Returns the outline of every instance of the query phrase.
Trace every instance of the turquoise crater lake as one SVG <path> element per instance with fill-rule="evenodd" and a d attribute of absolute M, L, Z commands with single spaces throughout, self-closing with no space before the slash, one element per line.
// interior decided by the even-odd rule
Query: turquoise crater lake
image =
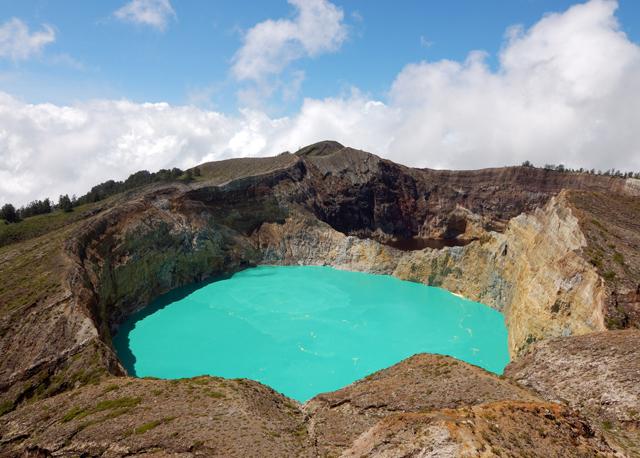
<path fill-rule="evenodd" d="M 247 378 L 259 381 L 296 400 L 304 401 L 319 393 L 339 389 L 371 373 L 394 364 L 416 353 L 425 352 L 450 355 L 499 374 L 508 362 L 507 335 L 502 314 L 482 304 L 463 299 L 441 289 L 404 281 L 388 276 L 336 270 L 328 267 L 287 267 L 261 266 L 239 272 L 227 279 L 173 292 L 162 297 L 124 322 L 114 337 L 114 345 L 121 359 L 131 374 L 172 379 L 206 374 L 231 378 Z"/>

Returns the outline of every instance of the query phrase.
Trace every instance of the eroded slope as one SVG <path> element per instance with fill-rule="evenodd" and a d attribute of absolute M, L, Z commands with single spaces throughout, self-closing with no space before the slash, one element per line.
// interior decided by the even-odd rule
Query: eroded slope
<path fill-rule="evenodd" d="M 319 395 L 306 403 L 304 410 L 310 416 L 309 425 L 310 433 L 317 445 L 320 456 L 330 456 L 340 454 L 360 435 L 384 418 L 400 413 L 418 413 L 474 405 L 497 400 L 534 401 L 539 399 L 529 391 L 476 367 L 446 356 L 421 354 L 407 359 L 389 368 L 375 373 L 349 386 L 334 392 Z"/>
<path fill-rule="evenodd" d="M 156 432 L 197 431 L 196 425 L 207 425 L 215 432 L 219 426 L 210 419 L 186 416 L 182 424 L 162 410 L 153 410 L 163 399 L 180 410 L 189 404 L 188 391 L 173 390 L 168 382 L 156 381 L 168 397 L 147 398 L 150 381 L 112 377 L 125 375 L 109 340 L 123 318 L 166 291 L 197 281 L 215 278 L 258 263 L 325 264 L 342 268 L 392 274 L 400 278 L 443 287 L 481 301 L 506 313 L 512 356 L 524 354 L 532 343 L 552 337 L 583 334 L 611 327 L 638 327 L 638 291 L 634 289 L 638 271 L 637 215 L 638 187 L 622 179 L 562 173 L 522 167 L 456 172 L 411 169 L 335 143 L 324 143 L 272 158 L 231 160 L 201 165 L 202 175 L 196 182 L 155 185 L 114 198 L 45 235 L 0 248 L 0 371 L 0 409 L 3 447 L 22 452 L 29 445 L 63 451 L 70 443 L 69 454 L 101 444 L 94 450 L 117 451 L 130 432 L 149 423 Z M 474 400 L 458 391 L 434 390 L 432 398 L 426 392 L 427 370 L 412 370 L 412 361 L 401 369 L 415 375 L 399 375 L 394 383 L 373 383 L 370 399 L 391 399 L 399 410 L 413 412 L 421 406 L 429 410 L 510 399 L 515 395 L 501 384 L 457 366 L 447 384 L 465 386 L 460 378 L 469 377 L 488 389 Z M 140 406 L 111 418 L 97 404 L 114 400 L 104 384 L 126 384 L 127 395 L 155 412 L 151 419 Z M 568 410 L 560 410 L 557 417 L 577 439 L 564 445 L 608 452 Z M 382 404 L 366 410 L 351 400 L 357 388 L 348 388 L 350 402 L 341 404 L 352 417 L 334 418 L 336 423 L 363 425 L 389 413 Z M 320 442 L 316 447 L 346 447 L 351 435 L 333 443 L 336 433 L 314 428 L 311 432 Z M 506 417 L 523 419 L 542 414 L 538 407 L 505 407 Z M 81 418 L 63 421 L 74 395 L 83 401 Z M 198 449 L 169 439 L 158 450 L 197 453 Z M 480 410 L 445 414 L 473 422 L 487 416 Z M 87 424 L 74 434 L 71 425 L 92 415 L 109 429 Z M 225 395 L 229 415 L 244 408 L 240 398 Z M 53 410 L 49 419 L 34 423 L 30 418 L 47 410 Z M 257 396 L 267 402 L 275 395 L 260 387 Z M 615 365 L 611 369 L 636 381 L 638 377 Z M 274 434 L 274 450 L 287 455 Z M 153 450 L 141 437 L 140 450 Z M 324 418 L 324 407 L 318 407 L 317 418 Z M 270 450 L 268 438 L 258 446 Z M 276 434 L 291 435 L 289 426 Z M 280 415 L 280 407 L 264 416 Z M 416 384 L 414 392 L 401 383 Z M 56 436 L 68 438 L 62 443 L 54 442 Z M 323 406 L 320 398 L 310 405 Z M 356 434 L 345 426 L 344 434 Z M 628 204 L 609 205 L 611 200 Z M 211 439 L 214 448 L 222 444 Z"/>
<path fill-rule="evenodd" d="M 587 422 L 569 408 L 556 404 L 542 403 L 507 402 L 503 401 L 450 410 L 444 410 L 432 413 L 400 414 L 386 418 L 357 439 L 353 446 L 341 456 L 346 457 L 359 457 L 398 458 L 412 456 L 447 458 L 495 457 L 567 458 L 610 457 L 618 456 L 602 437 L 596 435 Z"/>
<path fill-rule="evenodd" d="M 538 393 L 547 400 L 560 400 L 579 410 L 592 421 L 593 425 L 621 447 L 636 456 L 640 455 L 640 350 L 640 330 L 626 330 L 592 334 L 563 339 L 550 339 L 538 343 L 525 355 L 506 367 L 505 376 Z"/>

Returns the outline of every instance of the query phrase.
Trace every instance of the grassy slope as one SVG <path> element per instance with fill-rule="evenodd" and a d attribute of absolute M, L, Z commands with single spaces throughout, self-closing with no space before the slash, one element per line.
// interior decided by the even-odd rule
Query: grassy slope
<path fill-rule="evenodd" d="M 67 213 L 59 211 L 27 218 L 21 222 L 7 225 L 0 223 L 0 316 L 40 303 L 62 291 L 63 287 L 60 274 L 64 268 L 64 259 L 62 255 L 62 245 L 70 232 L 79 222 L 91 217 L 108 204 L 108 200 L 100 202 L 88 204 L 75 208 L 73 212 Z"/>
<path fill-rule="evenodd" d="M 255 158 L 238 158 L 206 163 L 199 166 L 202 176 L 196 177 L 196 181 L 206 181 L 215 185 L 219 185 L 234 179 L 264 174 L 293 165 L 298 160 L 297 156 L 289 154 L 283 154 L 275 157 Z"/>
<path fill-rule="evenodd" d="M 53 234 L 0 248 L 0 316 L 20 308 L 41 302 L 61 290 L 62 286 L 59 277 L 54 274 L 63 267 L 60 251 L 62 239 L 61 233 Z"/>
<path fill-rule="evenodd" d="M 156 183 L 120 193 L 99 202 L 87 204 L 74 208 L 74 212 L 66 213 L 58 211 L 49 214 L 33 216 L 15 224 L 6 224 L 0 221 L 0 317 L 6 314 L 38 303 L 60 291 L 62 287 L 60 273 L 64 266 L 64 260 L 61 251 L 62 244 L 69 234 L 78 223 L 121 201 L 153 187 L 171 185 L 171 182 Z M 233 159 L 208 163 L 199 166 L 202 176 L 195 178 L 195 182 L 217 185 L 238 178 L 266 173 L 295 163 L 298 157 L 291 155 L 283 155 L 270 158 L 255 158 Z"/>
<path fill-rule="evenodd" d="M 13 224 L 6 224 L 4 221 L 0 222 L 0 247 L 28 240 L 48 233 L 72 223 L 85 218 L 95 210 L 99 208 L 102 202 L 87 204 L 74 208 L 74 211 L 67 213 L 60 211 L 55 211 L 51 213 L 33 216 Z"/>

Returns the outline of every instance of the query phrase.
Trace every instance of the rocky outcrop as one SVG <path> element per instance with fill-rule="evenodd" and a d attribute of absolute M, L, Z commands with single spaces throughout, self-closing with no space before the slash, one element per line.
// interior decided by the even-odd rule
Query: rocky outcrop
<path fill-rule="evenodd" d="M 401 413 L 422 413 L 443 409 L 474 405 L 498 400 L 539 401 L 531 392 L 476 367 L 446 356 L 421 354 L 407 359 L 387 369 L 375 373 L 362 380 L 335 392 L 318 395 L 303 406 L 309 418 L 309 429 L 311 437 L 317 445 L 319 456 L 336 456 L 350 446 L 353 441 L 383 419 Z"/>
<path fill-rule="evenodd" d="M 328 145 L 324 142 L 304 148 L 298 155 L 305 170 L 305 180 L 291 187 L 287 186 L 287 194 L 300 202 L 318 218 L 342 233 L 375 239 L 379 241 L 404 240 L 416 237 L 423 239 L 436 239 L 451 243 L 470 240 L 469 234 L 465 235 L 467 224 L 480 224 L 486 231 L 502 231 L 510 219 L 540 207 L 564 189 L 624 194 L 630 190 L 626 181 L 618 178 L 580 174 L 563 173 L 530 167 L 512 167 L 471 171 L 454 171 L 408 168 L 365 152 L 346 147 L 332 142 Z M 475 215 L 476 222 L 464 217 L 465 213 Z"/>
<path fill-rule="evenodd" d="M 356 440 L 352 447 L 344 453 L 342 457 L 373 457 L 398 458 L 410 456 L 449 458 L 488 456 L 515 457 L 565 458 L 608 457 L 620 456 L 602 438 L 596 435 L 587 422 L 572 410 L 558 404 L 513 402 L 502 401 L 451 410 L 444 410 L 430 413 L 400 414 L 385 418 Z"/>
<path fill-rule="evenodd" d="M 640 359 L 640 330 L 627 330 L 597 333 L 565 339 L 549 339 L 535 344 L 528 353 L 506 367 L 505 376 L 526 387 L 530 388 L 547 400 L 565 402 L 591 419 L 592 424 L 623 449 L 640 457 Z"/>
<path fill-rule="evenodd" d="M 618 456 L 601 435 L 577 412 L 564 405 L 544 401 L 527 389 L 468 364 L 445 356 L 420 354 L 337 391 L 320 395 L 301 406 L 257 382 L 206 377 L 176 380 L 135 379 L 116 377 L 28 405 L 5 416 L 0 423 L 0 449 L 2 455 L 14 456 L 29 452 L 43 456 L 104 456 L 119 457 L 150 454 L 157 456 L 265 457 L 372 456 L 437 456 L 441 457 L 476 456 L 546 456 L 557 457 Z"/>
<path fill-rule="evenodd" d="M 217 278 L 256 264 L 323 264 L 345 269 L 381 273 L 444 288 L 499 309 L 505 314 L 512 356 L 542 370 L 539 359 L 526 353 L 533 342 L 613 328 L 640 327 L 640 263 L 637 183 L 628 180 L 519 167 L 457 172 L 407 168 L 334 142 L 323 142 L 294 153 L 259 159 L 236 159 L 201 165 L 202 176 L 195 181 L 153 185 L 102 201 L 47 235 L 0 248 L 0 449 L 39 455 L 161 453 L 264 455 L 262 449 L 284 456 L 305 454 L 309 443 L 318 450 L 375 453 L 396 442 L 395 454 L 410 437 L 409 450 L 430 453 L 414 433 L 437 424 L 436 443 L 473 451 L 491 450 L 516 455 L 523 448 L 506 449 L 505 442 L 533 431 L 513 429 L 518 421 L 534 423 L 545 433 L 537 444 L 554 452 L 563 446 L 589 457 L 593 451 L 610 452 L 573 410 L 548 404 L 558 387 L 531 384 L 546 401 L 510 383 L 458 362 L 447 364 L 450 376 L 435 383 L 432 372 L 443 363 L 424 356 L 338 392 L 318 397 L 302 409 L 267 389 L 253 384 L 249 392 L 233 381 L 227 388 L 242 391 L 241 397 L 224 392 L 223 426 L 208 416 L 209 401 L 187 412 L 198 381 L 174 389 L 171 382 L 122 378 L 126 374 L 111 346 L 111 335 L 125 317 L 167 291 L 190 283 Z M 504 414 L 506 435 L 493 434 L 487 422 L 497 412 Z M 261 421 L 248 427 L 246 437 L 257 437 L 254 450 L 239 437 L 252 411 Z M 381 420 L 398 426 L 380 450 Z M 229 433 L 224 438 L 198 437 L 204 427 Z M 161 407 L 164 402 L 179 412 L 180 422 Z M 565 403 L 584 409 L 576 392 Z M 555 421 L 564 440 L 545 429 Z M 118 399 L 139 399 L 132 405 L 120 406 Z M 391 420 L 396 413 L 411 414 L 403 420 Z M 537 349 L 543 360 L 555 356 Z M 442 437 L 443 424 L 452 435 Z M 622 375 L 622 366 L 608 365 Z"/>
<path fill-rule="evenodd" d="M 580 227 L 586 238 L 586 245 L 582 250 L 582 255 L 596 268 L 599 275 L 605 280 L 607 292 L 605 312 L 605 323 L 609 329 L 640 328 L 640 252 L 638 248 L 640 244 L 640 199 L 633 196 L 586 192 L 568 192 L 567 197 L 579 221 Z"/>
<path fill-rule="evenodd" d="M 0 423 L 0 456 L 22 456 L 30 451 L 44 457 L 99 456 L 120 457 L 136 455 L 230 457 L 312 457 L 312 453 L 303 414 L 295 402 L 256 382 L 205 377 L 172 381 L 164 380 L 134 379 L 119 377 L 47 399 L 5 416 Z"/>

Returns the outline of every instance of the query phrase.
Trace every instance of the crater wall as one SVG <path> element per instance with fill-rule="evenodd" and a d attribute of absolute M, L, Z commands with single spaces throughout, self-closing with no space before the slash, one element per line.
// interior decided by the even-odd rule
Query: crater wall
<path fill-rule="evenodd" d="M 37 395 L 47 396 L 107 375 L 124 373 L 109 341 L 119 322 L 160 295 L 176 287 L 221 276 L 258 263 L 330 265 L 339 268 L 395 275 L 399 278 L 439 286 L 499 309 L 506 315 L 512 357 L 519 355 L 533 342 L 548 337 L 574 335 L 604 329 L 603 303 L 611 299 L 611 287 L 584 257 L 585 235 L 563 188 L 591 192 L 626 193 L 629 186 L 625 180 L 560 173 L 523 167 L 456 172 L 410 169 L 357 150 L 332 144 L 270 158 L 233 160 L 202 165 L 203 177 L 195 182 L 155 186 L 117 197 L 69 228 L 2 252 L 10 265 L 19 266 L 19 256 L 27 256 L 31 263 L 40 262 L 44 246 L 59 263 L 40 274 L 54 286 L 35 302 L 25 292 L 24 305 L 2 315 L 0 322 L 0 350 L 9 357 L 0 360 L 0 392 L 12 405 Z M 410 238 L 443 242 L 444 248 L 402 251 L 388 243 Z M 633 312 L 634 302 L 624 306 Z"/>
<path fill-rule="evenodd" d="M 587 243 L 563 194 L 553 198 L 542 208 L 511 220 L 503 232 L 484 232 L 479 239 L 463 246 L 413 251 L 401 251 L 369 239 L 347 236 L 301 213 L 288 218 L 284 224 L 264 224 L 254 237 L 262 253 L 262 263 L 293 265 L 299 264 L 326 265 L 344 269 L 394 275 L 399 278 L 441 287 L 496 308 L 504 313 L 509 335 L 509 350 L 514 357 L 533 342 L 548 337 L 582 334 L 605 329 L 603 311 L 606 294 L 603 281 L 592 266 L 577 253 Z"/>
<path fill-rule="evenodd" d="M 610 343 L 609 333 L 591 334 L 609 327 L 637 327 L 640 323 L 638 188 L 636 181 L 518 167 L 472 171 L 441 171 L 407 168 L 329 141 L 291 154 L 259 159 L 237 159 L 201 165 L 202 177 L 193 182 L 156 185 L 118 196 L 102 203 L 70 225 L 47 235 L 0 249 L 0 271 L 3 281 L 0 298 L 0 447 L 32 453 L 112 453 L 116 456 L 159 449 L 179 453 L 230 451 L 230 455 L 245 456 L 257 443 L 263 452 L 281 436 L 293 454 L 316 453 L 323 438 L 337 434 L 323 415 L 344 414 L 344 423 L 365 425 L 351 436 L 323 444 L 342 451 L 353 442 L 353 452 L 402 436 L 412 451 L 416 443 L 414 422 L 431 426 L 447 415 L 446 425 L 477 420 L 483 425 L 506 411 L 510 427 L 531 438 L 534 432 L 520 426 L 541 420 L 537 431 L 556 431 L 558 418 L 566 419 L 565 426 L 609 457 L 609 449 L 571 409 L 551 403 L 514 405 L 514 397 L 492 389 L 482 395 L 498 404 L 471 408 L 451 402 L 464 398 L 449 389 L 465 377 L 451 368 L 467 365 L 426 359 L 419 369 L 398 365 L 399 384 L 384 382 L 377 395 L 388 389 L 398 398 L 386 407 L 377 401 L 365 378 L 363 398 L 326 404 L 320 397 L 304 413 L 300 406 L 255 382 L 210 379 L 181 381 L 180 388 L 169 381 L 112 377 L 126 375 L 111 346 L 111 336 L 125 317 L 173 288 L 222 276 L 256 264 L 307 264 L 386 274 L 447 289 L 501 310 L 505 314 L 514 366 L 507 372 L 549 401 L 567 395 L 569 405 L 583 410 L 582 400 L 593 384 L 601 395 L 600 405 L 586 409 L 596 423 L 601 412 L 627 428 L 621 438 L 637 444 L 637 413 L 628 409 L 632 384 L 624 384 L 622 409 L 606 409 L 610 369 L 621 381 L 637 380 L 636 364 L 617 364 L 636 355 L 638 331 L 625 333 L 625 352 Z M 571 376 L 579 380 L 600 357 L 599 375 L 572 391 L 570 379 L 555 380 L 556 367 L 564 367 L 565 342 L 578 342 L 582 360 Z M 418 406 L 426 391 L 414 389 L 429 373 L 443 380 L 439 406 L 456 410 L 424 414 Z M 389 424 L 375 424 L 398 406 L 418 416 L 387 420 L 399 427 L 385 437 Z M 250 435 L 260 440 L 237 436 L 251 418 Z M 224 421 L 224 428 L 205 416 L 214 410 Z M 493 438 L 512 446 L 511 435 Z M 205 411 L 192 409 L 191 402 L 206 406 Z M 594 341 L 607 351 L 593 352 Z M 511 383 L 484 373 L 496 383 Z M 200 438 L 200 431 L 217 431 Z M 144 433 L 156 427 L 159 435 Z M 171 417 L 177 409 L 184 417 Z"/>

